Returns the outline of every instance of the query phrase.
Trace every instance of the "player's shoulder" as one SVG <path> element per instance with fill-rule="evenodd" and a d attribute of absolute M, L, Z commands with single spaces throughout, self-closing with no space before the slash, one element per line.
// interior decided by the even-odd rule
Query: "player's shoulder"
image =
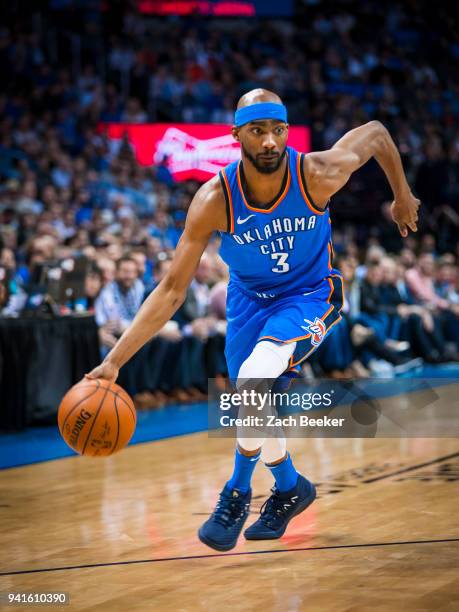
<path fill-rule="evenodd" d="M 290 164 L 292 164 L 296 167 L 300 167 L 304 168 L 305 164 L 305 157 L 309 154 L 298 150 L 291 146 L 287 146 L 286 149 L 290 160 Z"/>
<path fill-rule="evenodd" d="M 217 174 L 201 186 L 196 193 L 193 199 L 193 204 L 198 208 L 207 208 L 210 206 L 214 207 L 224 203 L 224 194 L 219 175 Z"/>
<path fill-rule="evenodd" d="M 189 223 L 198 224 L 212 227 L 214 230 L 225 231 L 227 227 L 225 198 L 219 175 L 216 175 L 201 186 L 196 193 L 193 199 L 188 212 L 188 219 Z"/>
<path fill-rule="evenodd" d="M 310 151 L 302 154 L 302 164 L 303 170 L 309 174 L 313 174 L 319 171 L 324 162 L 323 156 L 323 152 L 317 151 Z"/>
<path fill-rule="evenodd" d="M 327 163 L 323 156 L 323 152 L 311 151 L 313 152 L 301 153 L 300 175 L 303 188 L 308 200 L 313 208 L 322 213 L 327 209 L 330 198 L 329 196 L 323 196 L 321 189 L 324 179 L 328 172 L 327 167 Z"/>

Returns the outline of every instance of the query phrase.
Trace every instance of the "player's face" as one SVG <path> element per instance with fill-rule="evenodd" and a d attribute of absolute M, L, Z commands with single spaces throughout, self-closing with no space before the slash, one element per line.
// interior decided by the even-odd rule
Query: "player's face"
<path fill-rule="evenodd" d="M 280 121 L 272 120 L 251 122 L 237 129 L 233 129 L 233 135 L 241 144 L 243 154 L 252 164 L 258 172 L 265 174 L 270 174 L 278 170 L 286 154 L 286 144 L 288 136 L 288 124 Z"/>

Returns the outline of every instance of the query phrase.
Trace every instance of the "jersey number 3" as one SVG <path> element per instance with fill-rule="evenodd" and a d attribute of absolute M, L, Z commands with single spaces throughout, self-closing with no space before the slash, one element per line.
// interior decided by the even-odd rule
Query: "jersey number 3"
<path fill-rule="evenodd" d="M 287 263 L 287 259 L 289 255 L 288 253 L 273 253 L 270 258 L 277 261 L 276 265 L 272 269 L 273 272 L 278 273 L 285 273 L 289 271 L 290 267 L 289 263 Z"/>

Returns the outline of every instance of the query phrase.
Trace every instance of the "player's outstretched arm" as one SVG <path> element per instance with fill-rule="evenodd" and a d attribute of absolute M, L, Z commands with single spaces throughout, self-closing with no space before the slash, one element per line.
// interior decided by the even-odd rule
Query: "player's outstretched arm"
<path fill-rule="evenodd" d="M 190 206 L 184 230 L 176 249 L 170 270 L 166 276 L 147 298 L 130 325 L 101 364 L 85 376 L 89 378 L 102 378 L 112 381 L 116 380 L 120 368 L 148 341 L 165 325 L 184 301 L 187 289 L 212 234 L 216 230 L 225 230 L 225 205 L 218 177 L 202 186 L 196 194 Z"/>
<path fill-rule="evenodd" d="M 311 153 L 306 155 L 304 168 L 311 197 L 318 206 L 324 206 L 331 196 L 341 189 L 347 182 L 352 174 L 370 159 L 374 157 L 383 170 L 391 186 L 394 196 L 392 207 L 392 214 L 402 236 L 406 237 L 409 229 L 417 231 L 418 208 L 421 202 L 412 195 L 404 172 L 400 156 L 395 144 L 388 131 L 379 121 L 372 121 L 348 132 L 328 151 Z"/>

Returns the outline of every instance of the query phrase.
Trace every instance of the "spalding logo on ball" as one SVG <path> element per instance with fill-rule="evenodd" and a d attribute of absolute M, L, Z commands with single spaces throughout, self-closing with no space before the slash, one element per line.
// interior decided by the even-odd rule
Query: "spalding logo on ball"
<path fill-rule="evenodd" d="M 58 424 L 61 435 L 69 446 L 79 454 L 89 456 L 105 456 L 113 454 L 124 448 L 129 442 L 135 430 L 136 424 L 136 411 L 131 398 L 119 385 L 98 379 L 92 380 L 86 379 L 71 388 L 63 398 L 58 411 Z"/>

